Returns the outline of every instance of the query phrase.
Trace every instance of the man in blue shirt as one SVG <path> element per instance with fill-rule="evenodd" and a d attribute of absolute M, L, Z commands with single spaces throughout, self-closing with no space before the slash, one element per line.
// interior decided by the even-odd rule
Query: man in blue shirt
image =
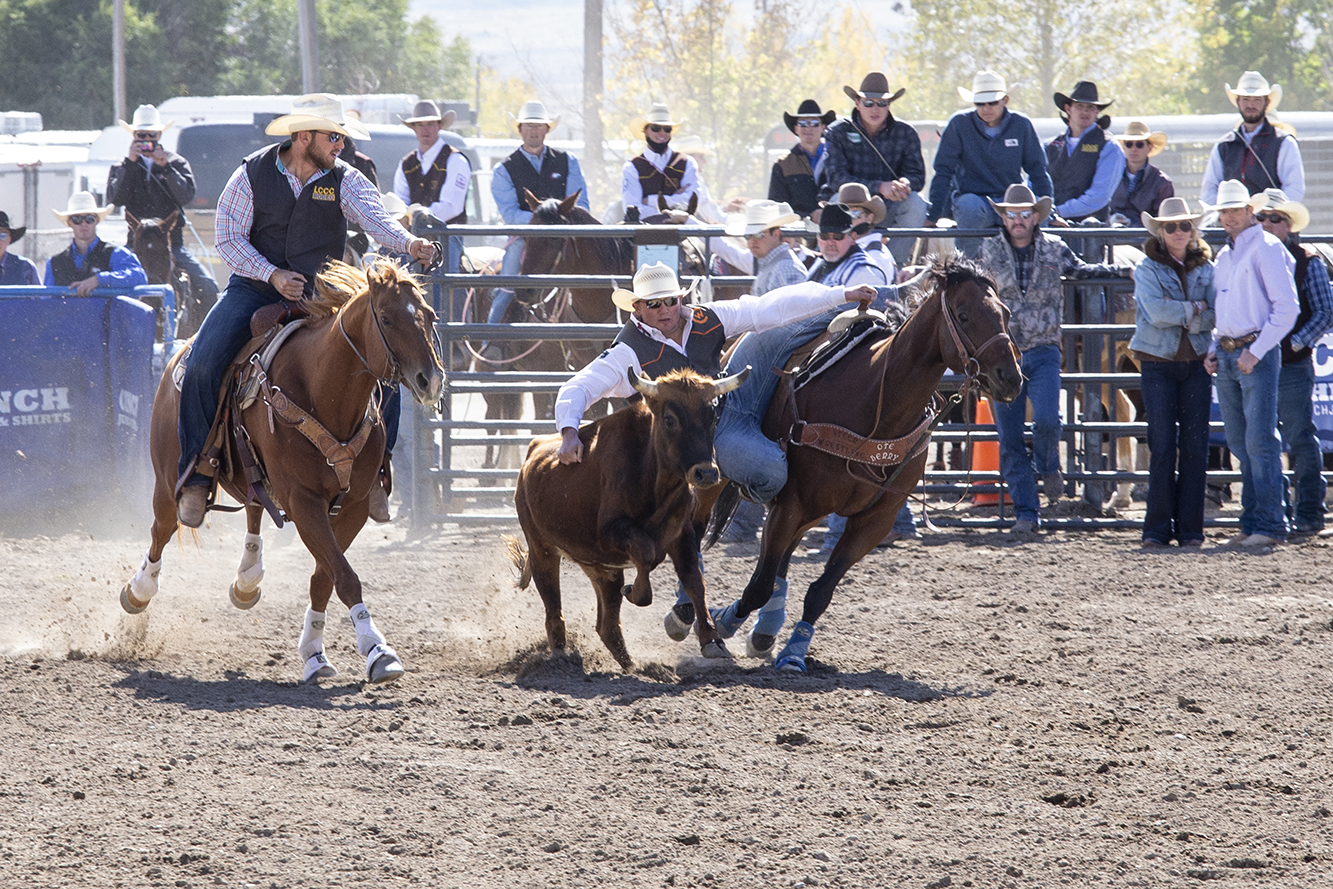
<path fill-rule="evenodd" d="M 66 211 L 52 211 L 74 232 L 71 247 L 47 260 L 43 284 L 49 287 L 70 287 L 80 296 L 87 296 L 99 286 L 127 288 L 147 284 L 147 276 L 136 256 L 128 250 L 105 243 L 98 238 L 96 231 L 98 223 L 110 212 L 110 208 L 99 208 L 95 198 L 89 191 L 79 191 L 69 197 Z"/>
<path fill-rule="evenodd" d="M 577 206 L 589 210 L 586 186 L 577 158 L 567 153 L 545 146 L 545 138 L 558 122 L 558 117 L 550 117 L 542 101 L 533 99 L 525 103 L 517 118 L 510 116 L 523 144 L 494 169 L 491 186 L 493 198 L 506 225 L 522 225 L 529 221 L 531 210 L 525 201 L 524 190 L 530 191 L 540 200 L 551 198 L 561 199 L 578 192 Z M 506 247 L 501 272 L 502 276 L 520 274 L 524 239 L 514 236 Z M 513 288 L 496 288 L 487 323 L 500 323 L 514 297 Z"/>
<path fill-rule="evenodd" d="M 1067 125 L 1067 130 L 1046 144 L 1046 159 L 1053 186 L 1056 213 L 1064 220 L 1075 222 L 1091 217 L 1105 224 L 1109 217 L 1109 205 L 1126 167 L 1125 155 L 1118 141 L 1105 136 L 1111 118 L 1100 114 L 1113 100 L 1100 100 L 1096 83 L 1080 80 L 1068 96 L 1056 91 L 1054 101 Z"/>
<path fill-rule="evenodd" d="M 11 227 L 7 213 L 0 210 L 0 286 L 24 285 L 40 286 L 41 282 L 36 266 L 31 260 L 16 253 L 9 252 L 9 248 L 26 234 L 26 227 Z"/>

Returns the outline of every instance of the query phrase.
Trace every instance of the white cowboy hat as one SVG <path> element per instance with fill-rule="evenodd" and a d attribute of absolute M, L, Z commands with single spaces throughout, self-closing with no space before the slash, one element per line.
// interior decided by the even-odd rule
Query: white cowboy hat
<path fill-rule="evenodd" d="M 1301 203 L 1288 199 L 1283 189 L 1272 188 L 1266 189 L 1263 193 L 1267 200 L 1266 209 L 1280 213 L 1287 217 L 1290 222 L 1291 233 L 1298 232 L 1306 228 L 1310 222 L 1310 214 L 1307 208 Z"/>
<path fill-rule="evenodd" d="M 683 121 L 678 121 L 673 119 L 666 104 L 661 102 L 654 102 L 647 113 L 631 119 L 629 127 L 632 138 L 637 140 L 644 138 L 644 130 L 649 124 L 675 127 L 683 125 Z"/>
<path fill-rule="evenodd" d="M 958 94 L 964 101 L 972 104 L 987 103 L 999 100 L 1007 95 L 1007 85 L 1003 77 L 994 71 L 983 70 L 978 72 L 974 75 L 971 91 L 962 87 L 957 88 Z"/>
<path fill-rule="evenodd" d="M 266 135 L 287 136 L 298 132 L 315 130 L 335 132 L 358 139 L 370 140 L 371 136 L 363 125 L 345 115 L 340 100 L 329 94 L 309 94 L 293 100 L 291 113 L 274 119 L 265 129 Z"/>
<path fill-rule="evenodd" d="M 1127 123 L 1124 135 L 1113 135 L 1112 138 L 1122 143 L 1126 141 L 1145 141 L 1149 142 L 1148 157 L 1152 157 L 1160 153 L 1168 142 L 1167 136 L 1164 132 L 1156 131 L 1151 131 L 1147 124 L 1142 121 L 1134 120 Z"/>
<path fill-rule="evenodd" d="M 1256 210 L 1267 205 L 1267 196 L 1262 192 L 1251 196 L 1246 186 L 1238 180 L 1224 180 L 1218 187 L 1216 199 L 1217 203 L 1211 205 L 1205 202 L 1200 202 L 1207 213 L 1226 209 L 1235 209 L 1248 207 L 1252 210 Z"/>
<path fill-rule="evenodd" d="M 408 208 L 402 199 L 394 192 L 388 192 L 381 195 L 381 200 L 386 213 L 393 219 L 398 220 L 408 213 Z"/>
<path fill-rule="evenodd" d="M 752 200 L 746 204 L 744 211 L 728 214 L 724 229 L 727 235 L 739 237 L 755 234 L 798 222 L 800 218 L 787 203 L 768 200 Z"/>
<path fill-rule="evenodd" d="M 529 123 L 534 124 L 545 124 L 552 129 L 558 124 L 559 116 L 551 116 L 543 102 L 537 99 L 527 100 L 521 108 L 518 117 L 508 114 L 513 129 L 517 132 L 521 124 Z"/>
<path fill-rule="evenodd" d="M 140 131 L 150 131 L 160 133 L 174 125 L 174 121 L 162 122 L 159 110 L 153 104 L 145 104 L 137 107 L 129 124 L 122 120 L 117 120 L 118 125 L 132 133 Z"/>
<path fill-rule="evenodd" d="M 442 129 L 447 129 L 455 122 L 457 115 L 456 111 L 452 110 L 441 113 L 437 104 L 431 100 L 420 100 L 415 105 L 411 117 L 405 118 L 398 114 L 400 122 L 410 127 L 414 124 L 438 121 Z"/>
<path fill-rule="evenodd" d="M 1188 221 L 1196 227 L 1205 212 L 1191 213 L 1187 202 L 1183 197 L 1173 196 L 1163 200 L 1159 208 L 1158 215 L 1154 216 L 1146 210 L 1141 212 L 1141 222 L 1151 235 L 1158 236 L 1162 223 Z"/>
<path fill-rule="evenodd" d="M 68 225 L 67 218 L 73 215 L 95 214 L 101 222 L 111 211 L 111 207 L 99 207 L 96 199 L 89 191 L 79 191 L 72 194 L 67 202 L 67 207 L 65 211 L 53 210 L 54 214 L 64 223 Z"/>
<path fill-rule="evenodd" d="M 612 298 L 614 304 L 623 311 L 632 312 L 636 301 L 685 296 L 686 290 L 680 287 L 675 272 L 660 261 L 641 267 L 633 277 L 633 290 L 617 289 L 613 291 Z"/>
<path fill-rule="evenodd" d="M 1049 196 L 1044 196 L 1038 199 L 1030 188 L 1023 184 L 1012 184 L 1007 188 L 1001 202 L 986 199 L 1003 219 L 1003 211 L 1011 209 L 1032 209 L 1037 213 L 1039 223 L 1049 217 L 1053 208 L 1053 199 Z"/>
<path fill-rule="evenodd" d="M 700 136 L 691 134 L 675 141 L 673 146 L 677 152 L 691 155 L 696 157 L 703 156 L 715 156 L 715 152 L 707 147 Z"/>
<path fill-rule="evenodd" d="M 1238 80 L 1237 86 L 1233 89 L 1230 84 L 1225 84 L 1226 93 L 1233 105 L 1238 105 L 1238 97 L 1268 97 L 1269 101 L 1265 111 L 1272 112 L 1276 110 L 1282 98 L 1282 87 L 1278 84 L 1270 85 L 1260 72 L 1254 71 L 1245 71 Z"/>

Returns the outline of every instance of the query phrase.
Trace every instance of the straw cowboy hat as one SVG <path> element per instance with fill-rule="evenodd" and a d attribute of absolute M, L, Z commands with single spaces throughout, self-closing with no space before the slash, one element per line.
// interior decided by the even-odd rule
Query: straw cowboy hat
<path fill-rule="evenodd" d="M 550 116 L 544 103 L 537 99 L 531 99 L 524 103 L 517 117 L 512 114 L 508 114 L 513 129 L 518 132 L 520 124 L 546 124 L 551 130 L 558 124 L 559 116 Z"/>
<path fill-rule="evenodd" d="M 398 114 L 400 121 L 409 127 L 416 123 L 439 122 L 442 129 L 447 129 L 455 122 L 457 113 L 452 109 L 442 114 L 437 104 L 431 100 L 421 100 L 415 104 L 411 117 L 405 118 Z"/>
<path fill-rule="evenodd" d="M 666 104 L 662 102 L 656 102 L 651 104 L 647 113 L 632 118 L 629 125 L 629 129 L 633 139 L 644 139 L 644 129 L 649 125 L 677 127 L 683 125 L 683 121 L 674 120 Z"/>
<path fill-rule="evenodd" d="M 1113 135 L 1112 138 L 1122 143 L 1126 141 L 1145 141 L 1149 142 L 1148 157 L 1152 157 L 1160 153 L 1164 148 L 1168 140 L 1165 132 L 1151 131 L 1147 124 L 1141 121 L 1135 120 L 1129 122 L 1123 135 Z"/>
<path fill-rule="evenodd" d="M 1057 108 L 1063 111 L 1070 103 L 1084 103 L 1093 105 L 1100 109 L 1104 109 L 1113 103 L 1114 99 L 1100 100 L 1096 83 L 1089 81 L 1078 81 L 1069 96 L 1057 91 L 1053 95 L 1054 102 Z"/>
<path fill-rule="evenodd" d="M 886 213 L 886 206 L 881 196 L 877 195 L 871 196 L 866 186 L 860 182 L 847 182 L 840 187 L 837 193 L 837 202 L 850 208 L 863 210 L 872 216 L 872 226 L 877 225 L 884 220 Z"/>
<path fill-rule="evenodd" d="M 1033 209 L 1037 215 L 1039 224 L 1050 216 L 1053 208 L 1053 200 L 1048 195 L 1038 199 L 1027 185 L 1021 184 L 1012 184 L 1006 190 L 1002 200 L 998 202 L 986 198 L 1002 219 L 1004 210 L 1027 209 Z"/>
<path fill-rule="evenodd" d="M 1162 223 L 1187 221 L 1191 222 L 1197 230 L 1198 223 L 1204 214 L 1202 210 L 1196 214 L 1190 212 L 1188 202 L 1182 197 L 1173 196 L 1163 200 L 1159 209 L 1159 214 L 1155 217 L 1146 210 L 1141 212 L 1141 220 L 1144 227 L 1154 236 L 1158 236 Z"/>
<path fill-rule="evenodd" d="M 832 123 L 836 118 L 836 112 L 831 109 L 826 112 L 822 112 L 817 101 L 813 99 L 807 99 L 801 102 L 795 115 L 783 111 L 783 119 L 788 129 L 795 133 L 797 128 L 797 121 L 803 119 L 817 119 L 826 126 Z"/>
<path fill-rule="evenodd" d="M 4 229 L 9 232 L 11 245 L 21 239 L 26 232 L 26 227 L 12 227 L 7 213 L 0 210 L 0 229 Z"/>
<path fill-rule="evenodd" d="M 800 218 L 787 203 L 768 200 L 752 200 L 746 204 L 744 211 L 728 214 L 724 229 L 727 235 L 738 237 L 758 234 L 773 228 L 778 228 L 798 222 Z"/>
<path fill-rule="evenodd" d="M 1225 85 L 1227 95 L 1233 105 L 1238 105 L 1238 97 L 1268 97 L 1269 101 L 1265 111 L 1272 112 L 1276 110 L 1282 98 L 1282 87 L 1278 84 L 1270 85 L 1260 72 L 1254 71 L 1245 71 L 1238 80 L 1237 86 L 1233 89 L 1229 83 Z"/>
<path fill-rule="evenodd" d="M 54 214 L 64 223 L 69 226 L 68 217 L 75 215 L 96 214 L 100 222 L 112 211 L 110 206 L 103 208 L 98 206 L 95 198 L 89 191 L 79 191 L 72 194 L 67 202 L 67 207 L 65 211 L 53 210 Z"/>
<path fill-rule="evenodd" d="M 996 101 L 1008 95 L 1007 90 L 1007 85 L 1003 77 L 995 72 L 987 70 L 977 71 L 974 76 L 971 90 L 961 87 L 957 87 L 957 92 L 964 102 L 975 104 L 982 104 Z"/>
<path fill-rule="evenodd" d="M 901 97 L 906 92 L 905 88 L 900 88 L 890 95 L 888 82 L 886 76 L 880 72 L 870 72 L 864 77 L 859 89 L 855 89 L 847 85 L 843 87 L 845 94 L 854 101 L 861 99 L 886 99 L 891 103 Z"/>
<path fill-rule="evenodd" d="M 129 124 L 122 120 L 117 120 L 118 125 L 131 133 L 143 131 L 160 133 L 174 125 L 174 121 L 162 122 L 159 110 L 153 104 L 145 104 L 137 107 Z"/>
<path fill-rule="evenodd" d="M 381 201 L 386 212 L 392 219 L 400 219 L 408 213 L 408 207 L 400 197 L 394 192 L 388 192 L 381 195 Z"/>
<path fill-rule="evenodd" d="M 1308 209 L 1301 203 L 1288 199 L 1283 190 L 1276 188 L 1265 189 L 1263 193 L 1267 200 L 1266 209 L 1279 213 L 1287 217 L 1290 223 L 1291 232 L 1298 232 L 1306 228 L 1310 222 L 1310 215 Z"/>
<path fill-rule="evenodd" d="M 637 301 L 659 299 L 673 297 L 684 297 L 688 291 L 680 287 L 674 270 L 659 261 L 641 267 L 633 277 L 632 290 L 618 289 L 614 290 L 612 296 L 613 303 L 623 311 L 632 312 Z"/>
<path fill-rule="evenodd" d="M 326 94 L 309 94 L 293 100 L 291 113 L 274 119 L 265 129 L 266 135 L 289 136 L 298 132 L 315 130 L 335 132 L 359 139 L 370 140 L 370 134 L 361 124 L 345 115 L 340 101 L 334 96 Z"/>
<path fill-rule="evenodd" d="M 1217 192 L 1217 203 L 1210 205 L 1205 202 L 1200 202 L 1207 213 L 1226 209 L 1235 209 L 1247 207 L 1253 211 L 1265 207 L 1268 199 L 1263 192 L 1251 196 L 1246 186 L 1238 180 L 1226 180 L 1219 184 Z"/>

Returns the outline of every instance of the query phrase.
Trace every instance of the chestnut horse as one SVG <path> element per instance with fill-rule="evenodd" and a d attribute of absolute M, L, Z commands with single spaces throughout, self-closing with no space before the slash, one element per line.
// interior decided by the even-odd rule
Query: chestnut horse
<path fill-rule="evenodd" d="M 712 616 L 724 639 L 734 635 L 751 613 L 768 603 L 780 577 L 783 589 L 791 556 L 804 533 L 832 512 L 848 517 L 846 529 L 820 575 L 807 590 L 802 618 L 774 665 L 779 669 L 806 672 L 805 658 L 814 624 L 827 608 L 840 578 L 890 532 L 897 512 L 924 473 L 929 440 L 928 422 L 938 414 L 937 388 L 947 368 L 966 375 L 965 391 L 978 381 L 993 398 L 1008 403 L 1021 391 L 1022 375 L 1007 330 L 1009 311 L 998 298 L 992 278 L 967 259 L 936 260 L 928 272 L 927 291 L 901 328 L 891 336 L 858 348 L 795 391 L 796 418 L 791 415 L 788 376 L 778 385 L 764 422 L 764 433 L 774 441 L 793 432 L 796 440 L 787 445 L 788 480 L 773 502 L 764 525 L 759 563 L 741 598 Z M 776 637 L 752 634 L 748 650 L 761 657 L 771 650 Z M 725 519 L 725 497 L 714 508 L 715 528 Z M 891 450 L 907 460 L 897 462 L 872 456 Z M 839 455 L 816 448 L 828 446 Z"/>
<path fill-rule="evenodd" d="M 368 493 L 379 482 L 385 439 L 377 404 L 371 400 L 381 380 L 407 386 L 421 405 L 438 403 L 445 377 L 434 339 L 435 316 L 417 280 L 390 260 L 378 259 L 362 272 L 335 260 L 316 276 L 316 296 L 302 304 L 309 316 L 273 356 L 261 395 L 239 414 L 243 429 L 267 478 L 259 482 L 295 525 L 317 565 L 310 581 L 310 604 L 298 646 L 305 681 L 337 675 L 323 653 L 324 614 L 333 590 L 350 612 L 368 678 L 373 682 L 393 681 L 405 672 L 401 662 L 375 626 L 363 602 L 361 582 L 344 555 L 369 516 Z M 151 427 L 151 453 L 156 477 L 150 545 L 139 570 L 121 591 L 121 606 L 131 614 L 142 612 L 157 592 L 163 549 L 177 529 L 176 488 L 179 451 L 177 368 L 184 350 L 168 362 L 155 399 Z M 248 609 L 258 601 L 263 573 L 260 530 L 263 508 L 254 495 L 235 438 L 231 434 L 218 472 L 221 486 L 246 509 L 248 536 L 230 599 L 237 608 Z"/>

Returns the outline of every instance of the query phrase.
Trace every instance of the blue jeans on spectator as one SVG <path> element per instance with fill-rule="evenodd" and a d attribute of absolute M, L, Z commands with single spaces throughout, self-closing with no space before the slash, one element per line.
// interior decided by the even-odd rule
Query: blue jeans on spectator
<path fill-rule="evenodd" d="M 1204 541 L 1203 531 L 1212 379 L 1200 361 L 1143 361 L 1141 367 L 1141 388 L 1148 427 L 1147 440 L 1151 453 L 1145 515 L 1142 538 L 1146 542 L 1167 544 L 1174 539 L 1182 545 Z"/>
<path fill-rule="evenodd" d="M 828 530 L 821 545 L 821 551 L 826 553 L 831 551 L 840 539 L 846 528 L 847 518 L 837 514 L 830 514 L 827 518 L 827 526 Z M 892 531 L 906 537 L 915 537 L 917 533 L 915 522 L 908 503 L 904 502 L 896 516 Z"/>
<path fill-rule="evenodd" d="M 1280 540 L 1286 540 L 1288 528 L 1282 506 L 1283 482 L 1281 459 L 1281 440 L 1277 431 L 1280 352 L 1278 348 L 1270 349 L 1249 374 L 1242 373 L 1237 362 L 1243 350 L 1229 351 L 1219 348 L 1215 354 L 1218 362 L 1216 385 L 1219 405 L 1226 431 L 1227 446 L 1240 464 L 1243 484 L 1240 523 L 1242 534 L 1261 534 Z"/>
<path fill-rule="evenodd" d="M 1060 469 L 1058 446 L 1062 430 L 1059 409 L 1061 373 L 1061 351 L 1056 345 L 1039 345 L 1022 352 L 1020 365 L 1025 381 L 1019 396 L 1012 404 L 994 403 L 995 422 L 999 439 L 1001 472 L 1013 501 L 1016 518 L 1039 522 L 1039 507 L 1033 462 L 1037 472 L 1043 475 Z M 1029 400 L 1032 405 L 1032 454 L 1030 458 L 1025 441 L 1026 404 Z"/>
<path fill-rule="evenodd" d="M 451 275 L 459 273 L 463 248 L 463 238 L 458 236 L 448 236 L 447 241 L 447 251 L 446 268 Z M 451 309 L 448 315 L 449 321 L 460 322 L 464 320 L 462 315 L 464 303 L 466 299 L 466 290 L 462 288 L 452 288 L 446 291 L 446 298 L 450 301 Z"/>
<path fill-rule="evenodd" d="M 953 194 L 953 217 L 959 229 L 965 230 L 986 229 L 999 229 L 1002 223 L 984 195 L 970 194 Z M 974 259 L 980 255 L 982 239 L 967 238 L 957 240 L 957 249 L 965 255 Z"/>
<path fill-rule="evenodd" d="M 494 289 L 490 310 L 487 319 L 487 323 L 497 324 L 503 321 L 505 313 L 515 297 L 515 290 L 509 286 Z M 524 248 L 524 240 L 516 239 L 505 249 L 500 273 L 503 277 L 520 274 Z"/>
<path fill-rule="evenodd" d="M 1288 519 L 1295 522 L 1302 530 L 1318 530 L 1324 527 L 1326 482 L 1323 476 L 1323 459 L 1313 415 L 1312 397 L 1314 373 L 1312 356 L 1307 356 L 1303 361 L 1282 365 L 1279 373 L 1278 416 L 1279 431 L 1288 449 L 1295 491 L 1284 481 L 1285 511 Z"/>

